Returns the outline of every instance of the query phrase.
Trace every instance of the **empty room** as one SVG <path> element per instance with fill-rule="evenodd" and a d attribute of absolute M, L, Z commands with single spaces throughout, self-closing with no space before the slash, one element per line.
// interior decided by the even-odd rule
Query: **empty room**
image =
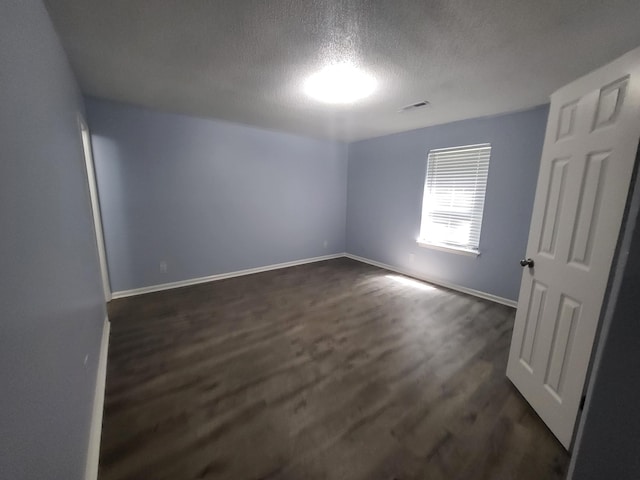
<path fill-rule="evenodd" d="M 0 480 L 638 480 L 640 476 L 640 223 L 640 28 L 640 7 L 636 0 L 500 1 L 226 0 L 194 1 L 0 0 Z"/>

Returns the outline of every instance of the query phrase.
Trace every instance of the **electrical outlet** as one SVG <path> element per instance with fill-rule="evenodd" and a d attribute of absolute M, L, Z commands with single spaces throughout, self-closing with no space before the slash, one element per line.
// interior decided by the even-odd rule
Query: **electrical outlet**
<path fill-rule="evenodd" d="M 326 249 L 328 246 L 328 241 L 326 240 L 324 240 L 323 245 L 324 248 Z"/>
<path fill-rule="evenodd" d="M 410 263 L 414 263 L 415 261 L 415 254 L 411 253 L 409 255 L 409 261 Z"/>
<path fill-rule="evenodd" d="M 160 264 L 160 272 L 162 273 L 166 273 L 168 269 L 168 266 L 166 261 L 161 261 Z"/>

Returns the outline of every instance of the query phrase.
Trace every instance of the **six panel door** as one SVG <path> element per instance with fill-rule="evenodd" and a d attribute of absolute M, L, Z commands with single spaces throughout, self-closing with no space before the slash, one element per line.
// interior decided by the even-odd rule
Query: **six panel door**
<path fill-rule="evenodd" d="M 626 204 L 640 136 L 640 48 L 568 85 L 552 95 L 526 256 L 533 260 L 533 267 L 526 266 L 523 275 L 507 370 L 507 375 L 565 447 L 570 446 L 581 397 Z"/>

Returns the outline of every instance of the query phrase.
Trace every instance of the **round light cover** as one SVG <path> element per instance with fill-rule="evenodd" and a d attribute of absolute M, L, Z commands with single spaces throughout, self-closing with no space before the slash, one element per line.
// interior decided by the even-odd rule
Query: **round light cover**
<path fill-rule="evenodd" d="M 371 95 L 376 87 L 376 80 L 372 77 L 350 63 L 331 64 L 309 77 L 304 84 L 304 90 L 306 94 L 315 99 L 326 103 L 335 104 L 346 104 L 351 103 Z"/>

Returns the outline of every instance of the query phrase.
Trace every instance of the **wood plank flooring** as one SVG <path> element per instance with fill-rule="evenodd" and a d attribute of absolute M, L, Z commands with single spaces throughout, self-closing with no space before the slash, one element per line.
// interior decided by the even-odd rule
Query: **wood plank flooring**
<path fill-rule="evenodd" d="M 569 459 L 566 453 L 504 376 L 514 315 L 513 309 L 444 289 L 437 288 L 348 259 L 338 259 L 110 302 L 109 312 L 112 323 L 99 480 L 227 479 L 314 480 L 502 479 L 527 480 L 563 479 Z"/>

